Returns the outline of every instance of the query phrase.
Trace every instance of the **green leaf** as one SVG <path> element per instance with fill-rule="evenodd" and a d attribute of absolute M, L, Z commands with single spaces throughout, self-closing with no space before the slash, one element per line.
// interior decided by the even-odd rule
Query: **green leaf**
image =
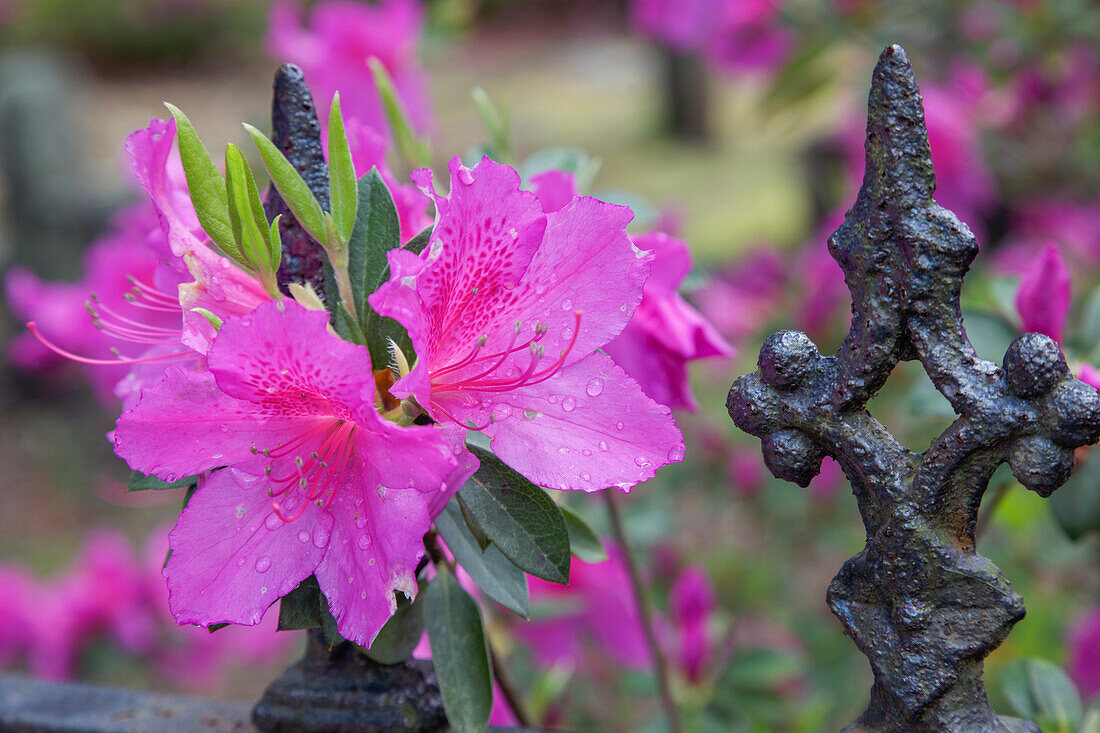
<path fill-rule="evenodd" d="M 250 169 L 239 146 L 228 144 L 226 150 L 226 177 L 225 182 L 228 199 L 228 213 L 237 250 L 229 255 L 250 271 L 265 271 L 270 268 L 268 238 L 270 234 L 267 221 L 263 214 L 256 185 Z M 252 196 L 260 207 L 261 222 L 256 222 Z"/>
<path fill-rule="evenodd" d="M 270 178 L 298 222 L 309 235 L 324 246 L 328 244 L 324 212 L 306 183 L 293 165 L 264 134 L 251 125 L 243 124 L 259 151 Z"/>
<path fill-rule="evenodd" d="M 457 502 L 463 519 L 467 528 L 471 533 L 477 542 L 482 551 L 486 550 L 491 544 L 491 540 L 488 536 L 460 497 L 456 495 L 455 499 Z"/>
<path fill-rule="evenodd" d="M 1009 704 L 1017 714 L 1035 721 L 1045 733 L 1075 733 L 1082 717 L 1082 704 L 1075 686 L 1062 669 L 1050 661 L 1033 658 L 1018 661 L 1005 668 L 1001 674 L 1002 693 Z"/>
<path fill-rule="evenodd" d="M 141 472 L 133 471 L 126 491 L 160 490 L 175 489 L 197 485 L 199 475 L 190 476 L 171 482 L 164 481 L 154 476 L 142 474 Z"/>
<path fill-rule="evenodd" d="M 508 560 L 495 546 L 491 545 L 483 551 L 463 519 L 455 497 L 435 520 L 437 529 L 458 562 L 486 595 L 524 618 L 529 616 L 529 591 L 525 574 Z"/>
<path fill-rule="evenodd" d="M 471 445 L 470 450 L 480 459 L 481 465 L 475 474 L 458 493 L 462 500 L 497 548 L 520 569 L 543 579 L 563 584 L 568 582 L 570 563 L 570 547 L 568 531 L 561 511 L 543 490 L 506 465 L 490 452 Z"/>
<path fill-rule="evenodd" d="M 304 580 L 292 591 L 281 599 L 278 624 L 278 630 L 293 630 L 317 628 L 322 627 L 322 616 L 321 611 L 324 598 L 320 590 L 315 576 L 311 575 Z"/>
<path fill-rule="evenodd" d="M 400 247 L 400 225 L 397 211 L 390 193 L 377 169 L 373 169 L 359 180 L 357 211 L 348 247 L 348 269 L 354 300 L 354 309 L 360 318 L 360 327 L 365 336 L 373 365 L 380 368 L 389 362 L 389 337 L 399 342 L 405 331 L 391 319 L 384 319 L 369 306 L 367 299 L 382 283 L 389 279 L 388 252 Z M 387 320 L 396 325 L 397 330 L 382 323 Z"/>
<path fill-rule="evenodd" d="M 605 548 L 595 531 L 589 526 L 581 516 L 567 506 L 558 505 L 564 517 L 569 537 L 571 553 L 583 561 L 590 563 L 600 563 L 607 560 L 608 556 Z"/>
<path fill-rule="evenodd" d="M 231 625 L 231 624 L 227 622 L 212 624 L 207 627 L 207 631 L 212 634 L 222 629 Z"/>
<path fill-rule="evenodd" d="M 423 593 L 424 612 L 434 665 L 448 720 L 455 733 L 473 733 L 486 730 L 493 699 L 488 655 L 480 613 L 474 600 L 463 590 L 454 577 L 445 567 L 440 572 Z"/>
<path fill-rule="evenodd" d="M 352 234 L 353 227 L 357 222 L 357 208 L 361 194 L 357 190 L 354 168 L 349 143 L 346 135 L 337 92 L 333 97 L 329 121 L 328 152 L 328 161 L 330 177 L 330 198 L 333 217 L 338 235 L 343 242 L 347 242 Z"/>
<path fill-rule="evenodd" d="M 431 154 L 426 141 L 419 139 L 413 131 L 407 114 L 397 94 L 395 86 L 384 65 L 375 56 L 367 60 L 372 72 L 376 88 L 381 99 L 388 124 L 399 153 L 412 168 L 418 168 L 430 165 Z"/>
<path fill-rule="evenodd" d="M 495 106 L 483 88 L 476 85 L 471 91 L 471 95 L 477 107 L 483 123 L 488 131 L 492 145 L 492 158 L 497 161 L 510 164 L 513 159 L 513 154 L 511 142 L 509 116 L 506 108 Z"/>
<path fill-rule="evenodd" d="M 797 659 L 789 654 L 769 649 L 750 649 L 739 653 L 733 658 L 715 683 L 712 697 L 706 708 L 708 714 L 719 720 L 732 721 L 747 719 L 780 719 L 789 709 L 789 704 L 781 694 L 781 685 L 801 673 L 802 667 Z"/>
<path fill-rule="evenodd" d="M 191 200 L 199 222 L 205 232 L 217 246 L 230 255 L 236 250 L 229 216 L 225 183 L 217 167 L 199 138 L 192 124 L 183 112 L 173 105 L 164 103 L 176 120 L 179 149 Z"/>
<path fill-rule="evenodd" d="M 1077 540 L 1090 533 L 1100 530 L 1100 450 L 1089 447 L 1086 460 L 1080 462 L 1065 484 L 1048 499 L 1055 520 L 1072 540 Z"/>
<path fill-rule="evenodd" d="M 417 234 L 404 245 L 404 249 L 409 250 L 416 254 L 420 254 L 429 244 L 433 230 L 433 226 L 429 226 Z"/>
<path fill-rule="evenodd" d="M 1008 345 L 1020 334 L 1001 319 L 985 311 L 978 311 L 963 309 L 963 320 L 966 334 L 978 355 L 997 364 L 1001 364 Z"/>
<path fill-rule="evenodd" d="M 411 603 L 403 593 L 397 593 L 398 609 L 386 623 L 372 642 L 369 649 L 359 648 L 363 654 L 377 662 L 388 665 L 397 664 L 411 658 L 413 650 L 419 642 L 424 631 L 424 622 L 422 612 L 422 603 L 419 598 Z"/>

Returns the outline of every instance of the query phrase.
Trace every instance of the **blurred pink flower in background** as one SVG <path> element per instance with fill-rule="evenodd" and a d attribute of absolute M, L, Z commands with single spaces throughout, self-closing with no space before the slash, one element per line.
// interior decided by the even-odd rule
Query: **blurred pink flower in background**
<path fill-rule="evenodd" d="M 735 344 L 758 331 L 773 315 L 781 300 L 788 276 L 788 264 L 783 253 L 771 247 L 760 247 L 748 253 L 738 261 L 713 275 L 693 296 L 705 316 L 727 340 Z"/>
<path fill-rule="evenodd" d="M 638 33 L 658 41 L 680 53 L 698 53 L 716 67 L 727 72 L 772 71 L 786 60 L 792 44 L 792 34 L 779 22 L 780 3 L 775 0 L 632 0 L 630 16 L 631 25 Z"/>
<path fill-rule="evenodd" d="M 791 275 L 796 296 L 795 306 L 797 326 L 813 338 L 819 338 L 839 321 L 850 302 L 849 292 L 844 281 L 844 273 L 828 250 L 828 239 L 844 220 L 844 213 L 838 210 L 824 218 L 809 241 L 794 255 Z M 847 319 L 842 324 L 847 327 Z"/>
<path fill-rule="evenodd" d="M 213 635 L 202 629 L 177 627 L 167 611 L 167 590 L 160 572 L 167 548 L 167 527 L 160 527 L 149 536 L 145 557 L 138 558 L 126 538 L 112 530 L 96 530 L 85 540 L 69 568 L 54 576 L 37 581 L 21 567 L 8 564 L 0 569 L 0 668 L 25 666 L 36 677 L 58 680 L 80 677 L 83 655 L 104 642 L 113 654 L 143 660 L 155 673 L 181 690 L 209 690 L 218 684 L 230 666 L 280 662 L 297 642 L 299 634 L 275 633 L 275 619 L 263 631 L 223 630 Z"/>
<path fill-rule="evenodd" d="M 1050 243 L 1031 264 L 1021 280 L 1016 299 L 1017 308 L 1022 321 L 1023 331 L 1042 333 L 1061 343 L 1064 337 L 1064 330 L 1071 303 L 1071 282 L 1069 270 L 1057 244 Z"/>
<path fill-rule="evenodd" d="M 708 623 L 717 606 L 713 587 L 702 568 L 690 567 L 682 571 L 673 584 L 670 593 L 669 614 L 674 640 L 675 659 L 689 682 L 698 682 L 706 674 L 712 655 L 712 641 L 708 632 Z"/>
<path fill-rule="evenodd" d="M 732 449 L 727 462 L 727 473 L 732 491 L 738 496 L 745 498 L 750 498 L 758 493 L 763 484 L 765 478 L 766 468 L 759 449 L 745 446 L 737 446 Z"/>
<path fill-rule="evenodd" d="M 556 584 L 533 577 L 529 578 L 533 614 L 531 621 L 514 625 L 516 635 L 531 646 L 540 664 L 547 667 L 557 665 L 573 668 L 583 665 L 585 660 L 609 658 L 617 664 L 629 668 L 644 668 L 649 666 L 651 658 L 633 595 L 627 566 L 620 552 L 612 546 L 607 546 L 609 559 L 602 563 L 587 563 L 573 557 L 569 585 Z"/>
<path fill-rule="evenodd" d="M 1006 238 L 1008 243 L 993 254 L 993 266 L 1002 272 L 1023 273 L 1034 260 L 1052 241 L 1057 243 L 1071 262 L 1088 267 L 1100 266 L 1100 206 L 1096 201 L 1081 203 L 1058 199 L 1036 199 L 1021 205 L 1015 213 L 1011 229 Z"/>
<path fill-rule="evenodd" d="M 379 59 L 392 78 L 402 102 L 413 124 L 421 133 L 431 131 L 431 119 L 426 77 L 417 64 L 416 53 L 424 22 L 424 7 L 415 0 L 383 0 L 374 4 L 344 0 L 326 0 L 311 7 L 307 25 L 302 24 L 300 6 L 293 2 L 279 1 L 270 8 L 267 41 L 268 52 L 279 62 L 291 62 L 301 66 L 312 91 L 323 126 L 327 120 L 330 102 L 335 91 L 340 91 L 344 118 L 354 118 L 382 132 L 390 130 L 367 61 L 373 57 Z"/>
<path fill-rule="evenodd" d="M 1100 606 L 1095 606 L 1082 615 L 1070 629 L 1067 638 L 1068 659 L 1067 670 L 1070 676 L 1078 687 L 1083 697 L 1087 700 L 1100 696 Z"/>

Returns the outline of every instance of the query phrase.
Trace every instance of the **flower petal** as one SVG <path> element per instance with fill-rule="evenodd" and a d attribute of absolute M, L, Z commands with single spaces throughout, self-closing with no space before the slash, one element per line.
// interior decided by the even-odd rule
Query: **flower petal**
<path fill-rule="evenodd" d="M 415 569 L 424 552 L 422 538 L 430 527 L 425 499 L 418 491 L 393 489 L 377 490 L 361 485 L 346 486 L 337 492 L 332 508 L 335 519 L 327 553 L 315 573 L 342 636 L 366 648 L 397 608 L 395 592 L 401 591 L 411 598 L 416 596 Z"/>
<path fill-rule="evenodd" d="M 332 517 L 311 503 L 294 523 L 285 523 L 273 513 L 265 488 L 266 480 L 227 469 L 215 473 L 197 489 L 169 537 L 172 552 L 163 572 L 168 582 L 170 608 L 178 623 L 205 626 L 224 622 L 253 625 L 259 622 L 270 605 L 291 591 L 314 570 L 323 557 L 332 526 Z"/>
<path fill-rule="evenodd" d="M 135 470 L 169 481 L 173 481 L 222 466 L 245 462 L 252 458 L 251 448 L 256 445 L 276 445 L 298 433 L 291 421 L 258 421 L 254 405 L 229 397 L 219 390 L 211 372 L 186 371 L 176 365 L 167 369 L 163 380 L 153 388 L 144 389 L 137 405 L 120 415 L 114 435 L 115 452 Z"/>
<path fill-rule="evenodd" d="M 445 406 L 457 417 L 484 423 L 491 408 L 496 421 L 482 431 L 492 438 L 492 449 L 503 461 L 539 485 L 550 488 L 593 491 L 613 486 L 626 490 L 653 476 L 659 467 L 683 459 L 683 438 L 668 409 L 645 396 L 638 385 L 606 356 L 595 354 L 562 370 L 559 376 L 533 386 L 520 388 L 485 400 L 480 408 L 461 404 L 458 399 Z"/>

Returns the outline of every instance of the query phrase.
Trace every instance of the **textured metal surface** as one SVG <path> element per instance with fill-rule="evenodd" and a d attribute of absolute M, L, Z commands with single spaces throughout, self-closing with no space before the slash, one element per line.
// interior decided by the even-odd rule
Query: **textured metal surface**
<path fill-rule="evenodd" d="M 249 705 L 84 684 L 47 682 L 0 674 L 0 731 L 7 733 L 242 733 L 256 731 L 249 720 Z"/>
<path fill-rule="evenodd" d="M 329 209 L 329 175 L 323 152 L 318 120 L 313 100 L 300 68 L 292 64 L 284 64 L 277 70 L 273 85 L 272 116 L 272 140 L 298 171 L 324 209 Z M 277 281 L 284 287 L 290 282 L 310 283 L 318 293 L 323 293 L 324 277 L 324 255 L 317 243 L 300 227 L 276 189 L 270 186 L 265 201 L 265 212 L 269 220 L 281 214 L 280 230 L 283 255 Z"/>
<path fill-rule="evenodd" d="M 898 45 L 885 49 L 875 69 L 869 98 L 865 176 L 855 204 L 828 243 L 831 254 L 841 265 L 853 299 L 851 329 L 836 354 L 823 357 L 805 333 L 772 333 L 761 347 L 758 371 L 735 380 L 726 404 L 737 426 L 761 439 L 765 461 L 774 475 L 804 486 L 817 474 L 824 454 L 836 458 L 852 485 L 867 533 L 866 547 L 844 565 L 828 589 L 828 604 L 870 663 L 875 677 L 869 708 L 847 731 L 1039 731 L 1031 722 L 997 717 L 989 705 L 982 678 L 983 661 L 1025 614 L 1023 601 L 993 563 L 975 552 L 974 530 L 979 504 L 995 467 L 1006 461 L 1021 484 L 1045 497 L 1065 481 L 1074 466 L 1074 448 L 1095 442 L 1100 434 L 1100 394 L 1071 375 L 1058 345 L 1045 335 L 1025 334 L 1011 343 L 1001 368 L 978 357 L 964 334 L 959 302 L 962 280 L 979 248 L 969 228 L 932 199 L 935 185 L 921 98 L 907 56 Z M 950 401 L 958 417 L 921 455 L 902 446 L 864 407 L 899 361 L 919 359 L 936 388 Z"/>
<path fill-rule="evenodd" d="M 369 660 L 348 643 L 343 643 L 330 651 L 319 630 L 311 630 L 305 657 L 270 685 L 253 711 L 252 719 L 257 729 L 266 733 L 285 733 L 311 731 L 324 731 L 332 733 L 372 733 L 384 731 L 434 731 L 448 728 L 431 663 L 414 660 L 395 665 L 383 665 Z"/>

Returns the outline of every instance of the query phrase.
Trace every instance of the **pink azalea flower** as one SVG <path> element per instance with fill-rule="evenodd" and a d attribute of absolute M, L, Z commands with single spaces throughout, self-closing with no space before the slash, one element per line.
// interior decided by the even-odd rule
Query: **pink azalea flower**
<path fill-rule="evenodd" d="M 595 352 L 623 330 L 641 299 L 650 256 L 635 249 L 625 231 L 632 215 L 629 209 L 578 196 L 564 209 L 546 214 L 537 195 L 521 190 L 517 171 L 486 158 L 471 170 L 456 157 L 451 163 L 451 192 L 445 197 L 433 194 L 438 214 L 430 245 L 419 257 L 403 249 L 389 253 L 391 279 L 368 299 L 378 313 L 394 318 L 407 328 L 416 352 L 416 366 L 389 390 L 397 397 L 413 397 L 443 428 L 459 449 L 469 424 L 485 432 L 497 456 L 539 485 L 553 488 L 595 490 L 614 485 L 625 490 L 653 475 L 659 466 L 683 459 L 683 442 L 668 408 L 653 401 L 608 356 Z M 415 180 L 429 193 L 433 182 L 430 171 L 416 171 Z M 467 453 L 460 472 L 468 477 L 476 467 L 476 458 Z M 461 475 L 450 478 L 452 489 L 461 485 Z"/>
<path fill-rule="evenodd" d="M 1074 371 L 1076 377 L 1087 384 L 1099 390 L 1100 390 L 1100 370 L 1088 363 L 1080 363 Z"/>
<path fill-rule="evenodd" d="M 1100 265 L 1100 210 L 1095 202 L 1083 203 L 1054 199 L 1029 201 L 1022 205 L 1014 220 L 1008 246 L 998 249 L 994 254 L 994 264 L 999 270 L 1012 273 L 1023 273 L 1052 240 L 1058 243 L 1071 261 L 1090 267 Z"/>
<path fill-rule="evenodd" d="M 120 417 L 115 434 L 116 452 L 136 470 L 168 480 L 221 468 L 203 481 L 170 536 L 172 555 L 165 568 L 173 614 L 179 624 L 259 623 L 268 607 L 314 573 L 343 636 L 366 647 L 396 608 L 395 591 L 416 595 L 414 569 L 423 552 L 422 537 L 429 527 L 428 506 L 456 462 L 434 426 L 402 428 L 382 418 L 374 408 L 376 391 L 367 350 L 327 333 L 327 313 L 307 310 L 288 300 L 263 304 L 249 315 L 226 321 L 207 353 L 208 371 L 188 371 L 171 366 L 158 386 L 145 390 L 139 403 Z"/>
<path fill-rule="evenodd" d="M 732 491 L 738 496 L 748 498 L 755 496 L 763 485 L 766 468 L 759 450 L 754 448 L 738 447 L 731 452 L 727 462 L 727 473 Z"/>
<path fill-rule="evenodd" d="M 602 563 L 587 563 L 574 558 L 571 568 L 569 585 L 562 585 L 530 577 L 529 584 L 533 608 L 543 606 L 554 614 L 548 617 L 535 614 L 530 621 L 515 626 L 516 635 L 530 645 L 539 661 L 544 666 L 579 667 L 588 657 L 585 650 L 590 649 L 601 659 L 607 657 L 622 666 L 630 668 L 647 668 L 651 662 L 651 656 L 638 613 L 626 564 L 616 547 L 608 547 L 609 559 Z"/>
<path fill-rule="evenodd" d="M 301 25 L 300 10 L 296 3 L 283 1 L 273 4 L 269 15 L 268 52 L 280 62 L 293 62 L 301 67 L 312 90 L 323 124 L 327 119 L 329 103 L 336 91 L 340 92 L 344 118 L 354 118 L 377 130 L 388 131 L 388 124 L 367 62 L 372 57 L 378 58 L 390 74 L 413 124 L 423 133 L 431 126 L 426 80 L 416 63 L 416 47 L 424 19 L 424 8 L 415 0 L 383 0 L 374 4 L 341 0 L 326 0 L 312 7 L 308 28 Z"/>
<path fill-rule="evenodd" d="M 1065 322 L 1069 312 L 1071 284 L 1069 271 L 1058 245 L 1050 243 L 1033 263 L 1024 275 L 1017 294 L 1016 303 L 1025 332 L 1037 332 L 1047 335 L 1061 343 L 1063 339 Z"/>
<path fill-rule="evenodd" d="M 1100 696 L 1100 607 L 1094 607 L 1080 617 L 1069 631 L 1067 642 L 1069 659 L 1067 665 L 1067 671 L 1086 700 Z"/>
<path fill-rule="evenodd" d="M 701 313 L 687 303 L 678 293 L 678 288 L 691 269 L 691 257 L 685 242 L 658 232 L 640 235 L 633 239 L 638 248 L 652 251 L 654 256 L 650 277 L 645 283 L 642 300 L 626 328 L 604 347 L 604 351 L 631 377 L 639 382 L 644 392 L 654 400 L 671 408 L 681 407 L 693 410 L 697 407 L 687 376 L 687 361 L 710 357 L 731 357 L 735 351 Z"/>
<path fill-rule="evenodd" d="M 838 211 L 824 218 L 812 238 L 795 257 L 793 278 L 798 295 L 797 320 L 798 327 L 812 336 L 820 336 L 836 323 L 841 314 L 847 312 L 850 299 L 843 272 L 828 250 L 828 238 L 843 220 L 843 213 Z"/>
<path fill-rule="evenodd" d="M 671 624 L 676 638 L 676 652 L 679 665 L 690 682 L 698 682 L 706 672 L 711 658 L 711 645 L 707 625 L 716 607 L 714 590 L 705 573 L 699 568 L 687 568 L 675 580 L 670 591 L 669 611 Z"/>

